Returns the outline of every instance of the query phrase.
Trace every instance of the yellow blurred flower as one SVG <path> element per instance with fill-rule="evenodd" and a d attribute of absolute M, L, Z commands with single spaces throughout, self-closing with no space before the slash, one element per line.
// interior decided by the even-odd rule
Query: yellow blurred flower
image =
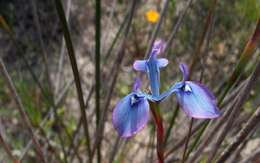
<path fill-rule="evenodd" d="M 158 20 L 160 16 L 159 13 L 155 10 L 151 9 L 147 11 L 146 14 L 146 18 L 149 22 L 154 23 L 156 23 Z"/>

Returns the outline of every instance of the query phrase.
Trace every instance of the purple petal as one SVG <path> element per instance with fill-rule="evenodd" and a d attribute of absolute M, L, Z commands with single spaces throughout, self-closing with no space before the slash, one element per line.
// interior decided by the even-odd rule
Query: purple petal
<path fill-rule="evenodd" d="M 194 82 L 193 80 L 193 84 L 194 83 L 201 87 L 208 96 L 210 98 L 214 101 L 216 101 L 216 99 L 212 92 L 210 91 L 208 87 L 198 82 Z"/>
<path fill-rule="evenodd" d="M 164 41 L 160 40 L 156 40 L 153 45 L 151 52 L 151 56 L 157 55 L 161 54 L 164 50 L 166 45 Z"/>
<path fill-rule="evenodd" d="M 216 103 L 214 99 L 213 101 L 213 96 L 208 89 L 206 91 L 205 89 L 206 87 L 196 83 L 190 81 L 186 81 L 184 86 L 183 87 L 180 91 L 176 93 L 177 95 L 177 99 L 179 103 L 186 113 L 191 117 L 201 119 L 209 119 L 216 118 L 220 116 L 220 113 L 216 105 Z"/>
<path fill-rule="evenodd" d="M 157 59 L 157 64 L 159 68 L 166 67 L 168 64 L 168 60 L 164 58 L 159 58 L 161 59 Z"/>
<path fill-rule="evenodd" d="M 139 77 L 136 77 L 135 80 L 134 85 L 133 83 L 132 91 L 137 91 L 141 86 L 141 81 Z"/>
<path fill-rule="evenodd" d="M 146 98 L 138 96 L 139 95 L 135 93 L 131 93 L 125 97 L 120 101 L 118 103 L 114 109 L 113 112 L 113 124 L 118 133 L 121 137 L 127 137 L 125 138 L 132 136 L 144 128 L 147 123 L 149 116 L 149 104 Z"/>
<path fill-rule="evenodd" d="M 189 80 L 188 79 L 189 73 L 188 66 L 185 64 L 180 64 L 179 67 L 183 75 L 183 81 Z"/>
<path fill-rule="evenodd" d="M 136 60 L 133 65 L 133 68 L 137 71 L 142 71 L 142 72 L 146 71 L 146 60 Z"/>

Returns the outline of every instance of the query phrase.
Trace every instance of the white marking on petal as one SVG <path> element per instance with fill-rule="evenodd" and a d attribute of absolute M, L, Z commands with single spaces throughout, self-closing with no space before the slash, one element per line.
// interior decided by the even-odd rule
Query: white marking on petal
<path fill-rule="evenodd" d="M 184 90 L 186 92 L 192 92 L 192 90 L 190 86 L 186 84 L 185 83 Z"/>

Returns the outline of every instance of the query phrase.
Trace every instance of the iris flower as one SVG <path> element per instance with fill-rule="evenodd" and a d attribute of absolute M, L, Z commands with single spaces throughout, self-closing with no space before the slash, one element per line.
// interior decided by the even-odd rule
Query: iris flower
<path fill-rule="evenodd" d="M 160 94 L 160 69 L 167 66 L 168 60 L 164 58 L 157 58 L 157 56 L 163 52 L 165 45 L 161 40 L 155 42 L 152 49 L 148 59 L 146 60 L 138 60 L 133 63 L 133 68 L 138 71 L 144 72 L 147 74 L 150 84 L 151 90 L 151 94 L 148 94 L 140 90 L 141 81 L 138 77 L 135 82 L 131 93 L 126 96 L 118 102 L 113 111 L 113 124 L 118 133 L 122 137 L 130 137 L 134 135 L 146 126 L 149 118 L 149 102 L 159 102 L 174 93 L 176 94 L 177 100 L 181 107 L 187 115 L 194 118 L 203 119 L 210 119 L 218 117 L 220 113 L 216 105 L 215 98 L 209 89 L 205 86 L 198 82 L 188 81 L 188 76 L 189 74 L 187 66 L 184 64 L 180 64 L 180 69 L 183 75 L 183 80 L 175 84 L 166 91 Z"/>

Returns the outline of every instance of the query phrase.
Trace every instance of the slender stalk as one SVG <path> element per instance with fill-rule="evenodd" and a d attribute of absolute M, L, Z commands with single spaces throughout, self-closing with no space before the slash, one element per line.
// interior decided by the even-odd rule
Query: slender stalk
<path fill-rule="evenodd" d="M 59 61 L 57 66 L 56 79 L 54 94 L 55 96 L 59 92 L 61 79 L 62 72 L 63 68 L 65 53 L 65 42 L 64 37 L 62 37 L 62 41 L 60 51 L 59 57 Z M 67 3 L 66 7 L 66 11 L 65 16 L 66 16 L 66 20 L 69 22 L 70 18 L 71 0 L 68 0 Z"/>
<path fill-rule="evenodd" d="M 96 0 L 95 9 L 96 7 L 96 12 L 95 29 L 96 29 L 95 38 L 96 43 L 95 46 L 95 80 L 96 82 L 95 87 L 96 99 L 95 97 L 96 117 L 96 131 L 98 131 L 98 129 L 100 118 L 100 53 L 101 35 L 101 2 L 100 0 Z M 101 162 L 101 158 L 100 143 L 98 143 L 97 146 L 97 162 L 99 163 Z"/>
<path fill-rule="evenodd" d="M 79 73 L 76 60 L 75 53 L 70 35 L 64 11 L 62 4 L 60 0 L 55 0 L 55 4 L 58 15 L 61 23 L 66 45 L 68 52 L 69 58 L 71 63 L 73 74 L 76 86 L 80 108 L 81 114 L 83 121 L 84 130 L 86 139 L 86 144 L 87 152 L 89 156 L 91 155 L 90 140 L 88 126 L 88 122 L 86 114 L 84 100 L 83 95 Z M 92 162 L 90 158 L 90 163 Z"/>
<path fill-rule="evenodd" d="M 184 143 L 185 145 L 185 140 L 187 139 L 187 135 L 189 134 L 185 134 L 185 138 L 184 136 L 180 141 L 175 144 L 175 146 L 174 146 L 166 152 L 165 157 L 167 157 L 176 150 L 180 148 L 180 146 L 181 148 Z M 199 123 L 195 125 L 194 126 L 191 132 L 191 135 L 193 135 L 200 129 L 201 129 L 204 123 L 202 122 L 200 123 Z"/>
<path fill-rule="evenodd" d="M 194 119 L 192 117 L 190 122 L 188 134 L 186 141 L 184 150 L 182 159 L 182 163 L 184 163 L 186 160 L 186 154 L 188 147 L 189 142 L 191 135 L 192 127 Z"/>
<path fill-rule="evenodd" d="M 157 150 L 158 162 L 160 163 L 164 163 L 164 134 L 163 119 L 161 115 L 160 110 L 159 103 L 156 103 L 150 102 L 151 110 L 156 127 L 157 137 Z"/>
<path fill-rule="evenodd" d="M 166 144 L 170 135 L 172 129 L 175 123 L 176 118 L 178 115 L 180 108 L 179 110 L 179 106 L 177 103 L 177 105 L 174 112 L 173 113 L 170 123 L 170 124 L 166 132 L 165 140 L 165 144 Z"/>

